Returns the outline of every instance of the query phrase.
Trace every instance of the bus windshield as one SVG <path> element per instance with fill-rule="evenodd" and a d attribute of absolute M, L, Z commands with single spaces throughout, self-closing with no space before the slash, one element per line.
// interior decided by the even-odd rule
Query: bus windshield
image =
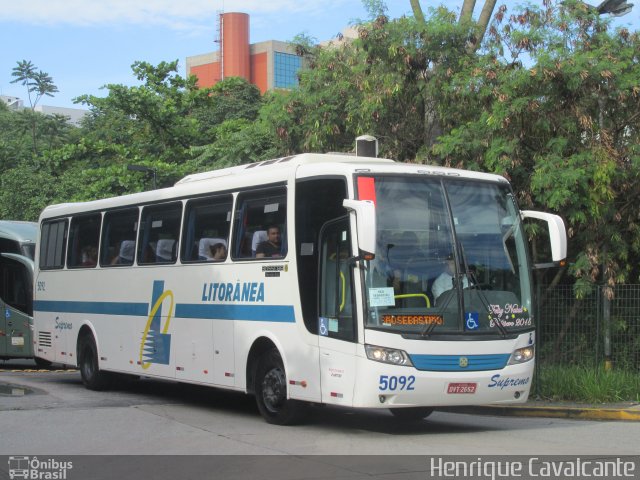
<path fill-rule="evenodd" d="M 455 334 L 504 334 L 533 328 L 531 289 L 525 238 L 517 208 L 508 184 L 446 177 L 375 176 L 359 178 L 359 197 L 372 197 L 376 205 L 377 233 L 376 258 L 368 263 L 364 279 L 367 304 L 366 327 L 422 335 Z"/>

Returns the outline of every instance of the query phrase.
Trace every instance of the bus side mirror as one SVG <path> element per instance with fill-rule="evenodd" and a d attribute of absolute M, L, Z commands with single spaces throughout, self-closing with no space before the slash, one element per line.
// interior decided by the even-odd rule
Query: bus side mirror
<path fill-rule="evenodd" d="M 564 222 L 560 216 L 548 213 L 536 211 L 525 210 L 521 212 L 522 219 L 531 218 L 541 220 L 547 222 L 551 250 L 552 262 L 559 263 L 566 259 L 567 253 L 567 241 L 566 230 Z"/>
<path fill-rule="evenodd" d="M 360 258 L 370 260 L 374 258 L 376 251 L 376 221 L 375 204 L 369 200 L 353 200 L 345 199 L 342 204 L 349 212 L 354 212 L 356 216 L 357 238 Z"/>

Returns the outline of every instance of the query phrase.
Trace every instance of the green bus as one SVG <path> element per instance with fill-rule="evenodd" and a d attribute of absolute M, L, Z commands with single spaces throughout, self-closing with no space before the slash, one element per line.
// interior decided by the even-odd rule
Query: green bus
<path fill-rule="evenodd" d="M 33 296 L 33 276 L 35 247 L 38 227 L 38 223 L 28 222 L 0 220 L 0 359 L 29 358 L 34 358 L 32 334 Z M 49 365 L 49 362 L 35 358 L 36 362 L 39 366 Z"/>

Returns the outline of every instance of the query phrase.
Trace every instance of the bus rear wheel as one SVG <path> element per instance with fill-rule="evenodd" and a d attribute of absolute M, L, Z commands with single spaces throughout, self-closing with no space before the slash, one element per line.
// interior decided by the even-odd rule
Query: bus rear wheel
<path fill-rule="evenodd" d="M 93 335 L 85 335 L 79 340 L 78 353 L 78 362 L 82 380 L 86 388 L 98 391 L 107 389 L 110 384 L 110 378 L 106 372 L 100 371 L 98 360 L 97 349 Z"/>
<path fill-rule="evenodd" d="M 273 349 L 266 352 L 259 360 L 256 372 L 254 390 L 259 411 L 268 423 L 279 425 L 289 425 L 297 423 L 304 418 L 307 409 L 305 405 L 298 401 L 287 399 L 287 381 L 285 371 L 281 357 L 277 350 Z"/>
<path fill-rule="evenodd" d="M 410 407 L 408 408 L 391 408 L 390 410 L 393 415 L 399 420 L 406 422 L 419 421 L 429 416 L 433 412 L 433 408 L 423 407 Z"/>

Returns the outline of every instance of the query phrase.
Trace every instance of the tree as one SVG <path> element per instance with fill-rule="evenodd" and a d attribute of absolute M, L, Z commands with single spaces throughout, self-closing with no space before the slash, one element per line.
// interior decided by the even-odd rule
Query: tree
<path fill-rule="evenodd" d="M 555 210 L 565 218 L 571 238 L 572 273 L 577 277 L 576 288 L 579 295 L 601 280 L 608 286 L 639 279 L 640 233 L 637 205 L 640 201 L 640 114 L 640 91 L 637 84 L 640 72 L 637 56 L 640 46 L 639 34 L 622 29 L 611 33 L 607 24 L 581 2 L 548 3 L 541 9 L 530 7 L 509 16 L 505 6 L 498 11 L 495 25 L 490 29 L 486 55 L 479 57 L 480 63 L 458 71 L 442 84 L 442 101 L 438 104 L 446 133 L 433 150 L 445 163 L 491 171 L 507 176 L 511 180 L 523 206 Z"/>
<path fill-rule="evenodd" d="M 432 88 L 435 71 L 458 69 L 458 63 L 467 61 L 468 54 L 465 49 L 469 29 L 456 23 L 455 15 L 443 8 L 437 9 L 427 23 L 421 23 L 410 17 L 390 20 L 384 15 L 358 26 L 359 37 L 355 40 L 324 48 L 316 48 L 310 52 L 309 68 L 301 72 L 299 88 L 264 106 L 285 152 L 316 151 L 343 151 L 352 149 L 355 137 L 364 133 L 375 134 L 380 140 L 382 154 L 401 160 L 414 159 L 417 154 L 435 141 L 438 132 L 433 129 L 435 109 L 432 104 L 439 94 Z"/>
<path fill-rule="evenodd" d="M 36 71 L 36 68 L 31 61 L 23 60 L 17 62 L 17 66 L 13 68 L 12 76 L 16 78 L 10 83 L 19 83 L 27 88 L 28 99 L 31 109 L 34 110 L 39 100 L 44 96 L 51 96 L 59 91 L 57 87 L 53 82 L 53 78 L 43 71 Z M 31 97 L 31 93 L 35 93 L 35 98 Z"/>
<path fill-rule="evenodd" d="M 53 82 L 53 78 L 43 71 L 36 71 L 36 68 L 31 61 L 23 60 L 17 62 L 17 66 L 13 68 L 12 76 L 16 78 L 10 83 L 19 83 L 27 88 L 27 93 L 31 111 L 35 113 L 35 108 L 39 100 L 45 95 L 52 97 L 54 93 L 58 92 L 58 89 Z M 39 115 L 34 114 L 29 116 L 33 143 L 33 151 L 37 156 L 38 152 L 37 133 Z M 35 92 L 35 97 L 30 96 Z"/>
<path fill-rule="evenodd" d="M 470 53 L 475 52 L 480 46 L 485 34 L 495 7 L 497 0 L 486 0 L 478 20 L 474 27 L 474 35 L 469 38 L 468 49 Z M 468 25 L 473 24 L 472 18 L 476 0 L 464 0 L 459 19 L 459 23 Z M 419 0 L 410 0 L 410 4 L 416 20 L 425 24 L 425 18 Z"/>
<path fill-rule="evenodd" d="M 211 127 L 215 127 L 228 120 L 236 120 L 241 119 L 252 121 L 257 118 L 262 102 L 260 90 L 254 85 L 242 78 L 238 77 L 228 77 L 216 84 L 209 90 L 210 100 L 206 105 L 194 112 L 195 116 L 200 120 L 202 124 Z"/>

